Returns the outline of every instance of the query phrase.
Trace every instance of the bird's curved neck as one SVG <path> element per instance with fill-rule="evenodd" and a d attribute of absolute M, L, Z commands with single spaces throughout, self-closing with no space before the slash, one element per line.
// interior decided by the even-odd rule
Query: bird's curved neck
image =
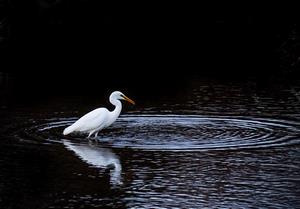
<path fill-rule="evenodd" d="M 113 121 L 117 119 L 117 118 L 120 114 L 122 109 L 122 104 L 119 100 L 115 99 L 109 101 L 115 106 L 115 109 L 112 111 L 111 112 L 112 118 L 111 118 Z"/>

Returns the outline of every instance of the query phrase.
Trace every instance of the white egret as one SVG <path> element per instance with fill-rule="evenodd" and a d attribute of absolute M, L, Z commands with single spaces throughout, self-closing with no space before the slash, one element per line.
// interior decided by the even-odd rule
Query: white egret
<path fill-rule="evenodd" d="M 73 132 L 76 132 L 89 133 L 88 138 L 95 133 L 95 137 L 97 137 L 99 131 L 109 126 L 114 122 L 115 122 L 119 115 L 120 115 L 122 107 L 122 104 L 120 100 L 125 100 L 132 104 L 135 104 L 135 102 L 123 94 L 123 93 L 119 91 L 115 91 L 110 95 L 109 99 L 110 103 L 114 105 L 115 107 L 116 108 L 112 111 L 107 110 L 109 109 L 103 108 L 98 108 L 88 113 L 83 116 L 70 126 L 64 129 L 63 134 L 67 135 Z"/>

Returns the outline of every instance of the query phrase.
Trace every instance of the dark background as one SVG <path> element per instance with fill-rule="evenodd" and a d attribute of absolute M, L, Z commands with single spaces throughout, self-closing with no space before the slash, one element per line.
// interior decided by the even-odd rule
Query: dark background
<path fill-rule="evenodd" d="M 93 95 L 109 89 L 123 89 L 133 92 L 158 93 L 166 89 L 171 90 L 178 89 L 196 77 L 212 77 L 218 79 L 233 79 L 242 81 L 253 77 L 261 81 L 277 78 L 293 79 L 299 77 L 299 22 L 297 6 L 293 5 L 271 3 L 267 4 L 249 2 L 239 3 L 235 2 L 227 3 L 213 2 L 209 4 L 200 3 L 196 4 L 171 3 L 106 3 L 102 1 L 88 0 L 11 0 L 1 1 L 1 72 L 10 78 L 13 88 L 12 92 L 20 97 L 26 96 L 43 97 L 50 95 Z"/>

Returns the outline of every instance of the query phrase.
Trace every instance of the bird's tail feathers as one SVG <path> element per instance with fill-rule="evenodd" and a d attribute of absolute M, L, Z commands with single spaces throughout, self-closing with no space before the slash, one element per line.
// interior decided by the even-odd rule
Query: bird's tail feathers
<path fill-rule="evenodd" d="M 75 127 L 72 125 L 64 129 L 63 134 L 63 135 L 67 135 L 71 133 L 75 130 Z"/>

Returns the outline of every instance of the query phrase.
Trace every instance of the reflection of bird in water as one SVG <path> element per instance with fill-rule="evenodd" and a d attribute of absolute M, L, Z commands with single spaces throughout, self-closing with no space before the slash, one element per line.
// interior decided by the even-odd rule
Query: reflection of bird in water
<path fill-rule="evenodd" d="M 135 104 L 135 102 L 129 98 L 119 91 L 115 91 L 110 95 L 109 100 L 115 107 L 116 108 L 112 111 L 107 110 L 109 109 L 103 108 L 98 108 L 86 114 L 79 119 L 73 124 L 65 129 L 63 132 L 64 136 L 73 132 L 80 132 L 89 133 L 88 137 L 89 137 L 94 134 L 96 138 L 97 136 L 99 131 L 109 126 L 114 122 L 115 122 L 119 115 L 120 115 L 122 107 L 122 102 L 121 104 L 120 100 L 125 100 L 131 103 L 131 104 Z"/>
<path fill-rule="evenodd" d="M 113 169 L 110 174 L 110 179 L 111 183 L 115 185 L 117 184 L 121 184 L 121 170 L 122 170 L 121 166 L 120 161 L 117 155 L 113 153 L 110 149 L 106 148 L 97 147 L 90 144 L 74 144 L 67 140 L 63 140 L 63 143 L 67 149 L 73 151 L 80 158 L 87 163 L 98 168 L 108 168 L 112 166 L 114 168 Z"/>

